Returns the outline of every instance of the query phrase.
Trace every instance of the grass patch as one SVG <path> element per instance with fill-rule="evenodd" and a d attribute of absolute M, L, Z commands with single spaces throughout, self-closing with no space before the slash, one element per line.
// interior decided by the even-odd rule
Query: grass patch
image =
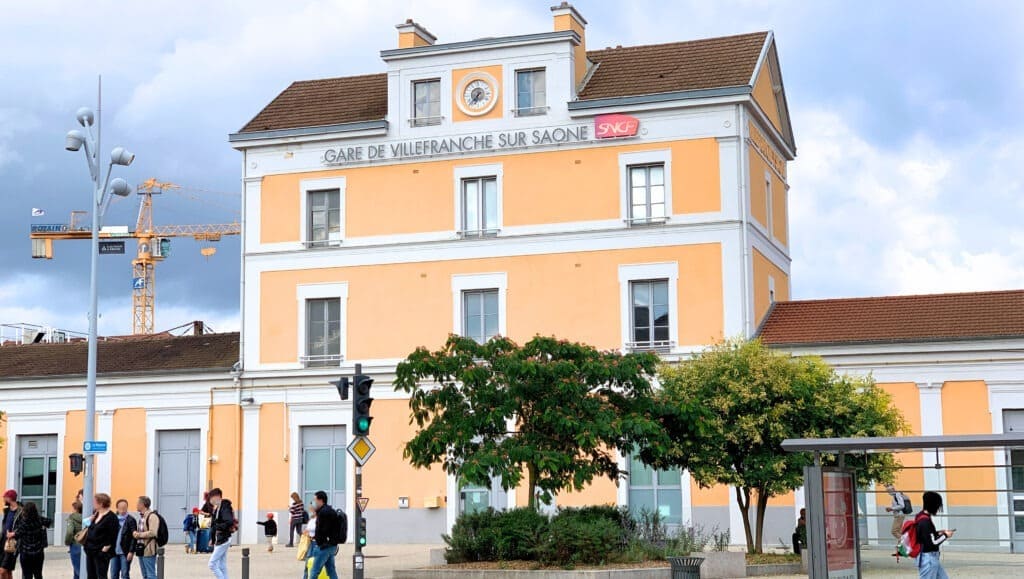
<path fill-rule="evenodd" d="M 770 553 L 754 554 L 746 553 L 746 564 L 750 565 L 773 564 L 780 564 L 797 563 L 801 562 L 801 556 L 791 553 L 780 554 Z"/>

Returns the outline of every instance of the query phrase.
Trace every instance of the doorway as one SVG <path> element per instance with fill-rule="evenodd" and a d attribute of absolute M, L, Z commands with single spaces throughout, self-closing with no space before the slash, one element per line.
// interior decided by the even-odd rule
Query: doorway
<path fill-rule="evenodd" d="M 155 509 L 159 511 L 165 518 L 171 542 L 180 543 L 184 542 L 183 525 L 185 515 L 191 512 L 193 508 L 201 506 L 202 496 L 200 481 L 200 449 L 201 435 L 199 429 L 193 430 L 171 430 L 157 431 L 157 456 Z"/>
<path fill-rule="evenodd" d="M 18 468 L 17 489 L 21 503 L 34 502 L 39 510 L 42 517 L 54 520 L 54 524 L 48 531 L 49 544 L 53 544 L 53 528 L 62 528 L 56 520 L 57 506 L 56 502 L 58 478 L 58 438 L 56 434 L 44 435 L 18 436 Z"/>
<path fill-rule="evenodd" d="M 303 427 L 301 432 L 302 458 L 300 477 L 303 501 L 308 505 L 312 504 L 316 492 L 322 490 L 326 492 L 332 506 L 348 510 L 346 500 L 347 448 L 346 430 L 344 426 L 316 426 Z"/>

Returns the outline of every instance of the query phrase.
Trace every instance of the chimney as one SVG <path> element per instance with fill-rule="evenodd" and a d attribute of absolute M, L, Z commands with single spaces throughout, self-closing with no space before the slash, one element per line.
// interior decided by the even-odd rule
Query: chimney
<path fill-rule="evenodd" d="M 554 31 L 564 31 L 571 30 L 577 33 L 580 39 L 579 43 L 574 49 L 574 84 L 577 89 L 581 88 L 581 84 L 587 73 L 590 64 L 586 55 L 585 29 L 587 22 L 583 17 L 570 3 L 564 1 L 557 5 L 551 7 L 553 17 Z"/>
<path fill-rule="evenodd" d="M 410 48 L 433 45 L 436 41 L 436 37 L 420 25 L 411 19 L 408 19 L 403 23 L 396 25 L 399 33 L 398 49 Z"/>
<path fill-rule="evenodd" d="M 205 325 L 203 321 L 197 321 L 192 321 L 192 328 L 194 336 L 199 336 L 204 335 L 205 331 Z"/>

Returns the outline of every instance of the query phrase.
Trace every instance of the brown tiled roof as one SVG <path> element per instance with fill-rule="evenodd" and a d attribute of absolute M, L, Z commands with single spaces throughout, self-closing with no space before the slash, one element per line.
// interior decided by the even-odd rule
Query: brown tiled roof
<path fill-rule="evenodd" d="M 127 339 L 100 340 L 97 356 L 97 373 L 153 372 L 182 370 L 217 369 L 229 370 L 239 359 L 239 334 L 237 332 L 194 336 L 169 337 L 163 336 Z M 0 381 L 16 378 L 86 374 L 88 344 L 83 341 L 68 343 L 46 343 L 0 347 Z"/>
<path fill-rule="evenodd" d="M 749 85 L 767 37 L 767 31 L 732 36 L 663 44 L 588 51 L 588 58 L 597 65 L 579 96 L 580 100 L 586 100 Z"/>
<path fill-rule="evenodd" d="M 757 33 L 655 45 L 639 46 L 588 51 L 588 58 L 598 65 L 578 98 L 585 100 L 749 85 L 768 32 Z M 241 129 L 240 133 L 323 126 L 385 119 L 387 112 L 387 74 L 366 75 L 294 82 Z"/>
<path fill-rule="evenodd" d="M 280 94 L 241 129 L 241 133 L 292 128 L 321 126 L 384 119 L 387 112 L 387 74 L 375 74 L 294 82 Z"/>
<path fill-rule="evenodd" d="M 776 303 L 762 324 L 759 335 L 763 342 L 770 345 L 872 343 L 1024 337 L 1024 290 L 1007 291 L 795 301 Z"/>

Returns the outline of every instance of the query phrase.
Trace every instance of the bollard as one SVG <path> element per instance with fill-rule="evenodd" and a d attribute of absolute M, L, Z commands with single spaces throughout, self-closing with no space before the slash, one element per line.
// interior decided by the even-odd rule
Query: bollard
<path fill-rule="evenodd" d="M 249 574 L 250 564 L 250 548 L 246 547 L 242 549 L 242 550 L 241 575 L 242 579 L 249 579 L 250 573 Z"/>
<path fill-rule="evenodd" d="M 159 547 L 157 550 L 156 560 L 157 566 L 157 579 L 165 579 L 165 548 Z"/>

